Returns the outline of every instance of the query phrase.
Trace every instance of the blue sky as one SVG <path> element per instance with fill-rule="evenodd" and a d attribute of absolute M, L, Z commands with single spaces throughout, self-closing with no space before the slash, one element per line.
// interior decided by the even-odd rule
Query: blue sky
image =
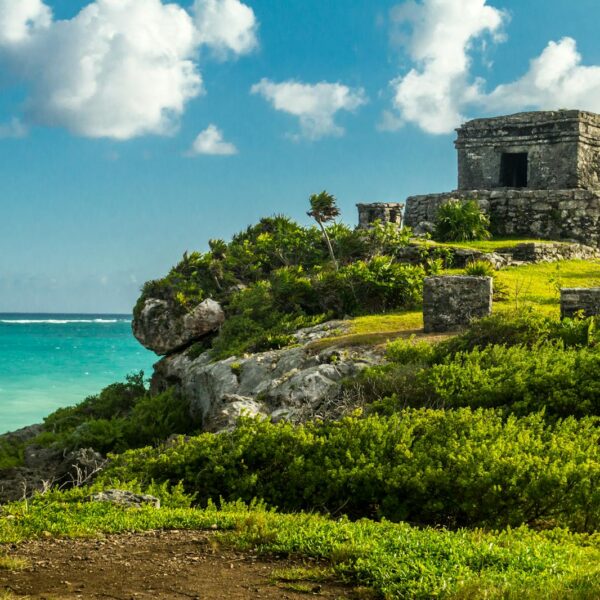
<path fill-rule="evenodd" d="M 18 0 L 0 0 L 0 311 L 128 312 L 145 280 L 162 276 L 185 250 L 204 249 L 209 238 L 228 237 L 264 215 L 282 212 L 304 222 L 308 194 L 325 189 L 337 195 L 345 221 L 355 223 L 355 202 L 404 200 L 407 195 L 454 189 L 456 180 L 453 128 L 466 118 L 527 109 L 578 108 L 600 111 L 600 51 L 596 28 L 600 12 L 598 0 L 490 0 L 424 0 L 417 2 L 353 0 L 200 0 L 179 3 L 182 11 L 157 0 Z M 151 31 L 151 45 L 139 33 Z"/>

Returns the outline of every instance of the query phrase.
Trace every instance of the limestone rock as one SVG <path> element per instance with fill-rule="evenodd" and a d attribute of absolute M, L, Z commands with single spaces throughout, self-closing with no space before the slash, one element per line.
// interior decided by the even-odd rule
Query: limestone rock
<path fill-rule="evenodd" d="M 134 335 L 142 345 L 160 355 L 165 355 L 177 350 L 184 348 L 207 334 L 217 330 L 226 319 L 222 308 L 216 301 L 208 299 L 199 304 L 190 311 L 182 315 L 175 314 L 168 302 L 164 300 L 153 298 L 147 298 L 138 316 L 133 320 L 132 327 Z"/>
<path fill-rule="evenodd" d="M 234 357 L 210 363 L 210 355 L 206 353 L 197 358 L 191 358 L 184 353 L 166 357 L 156 366 L 151 389 L 157 392 L 169 385 L 176 385 L 189 401 L 193 418 L 201 421 L 204 431 L 220 431 L 231 429 L 241 414 L 260 415 L 277 420 L 285 419 L 295 422 L 301 422 L 317 416 L 334 418 L 341 412 L 340 396 L 342 379 L 356 374 L 366 367 L 384 361 L 380 353 L 370 348 L 363 348 L 312 350 L 311 342 L 346 325 L 342 322 L 334 322 L 299 331 L 296 335 L 299 346 L 254 354 L 242 358 Z"/>
<path fill-rule="evenodd" d="M 151 495 L 146 495 L 136 494 L 129 491 L 112 489 L 114 490 L 107 490 L 94 494 L 89 497 L 89 500 L 93 502 L 105 502 L 121 506 L 141 508 L 144 505 L 151 505 L 156 508 L 160 508 L 160 499 Z"/>

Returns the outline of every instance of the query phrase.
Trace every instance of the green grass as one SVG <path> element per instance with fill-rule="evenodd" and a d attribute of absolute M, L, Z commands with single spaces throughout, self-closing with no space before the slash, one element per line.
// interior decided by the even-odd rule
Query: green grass
<path fill-rule="evenodd" d="M 255 506 L 250 508 L 238 503 L 226 505 L 221 509 L 211 506 L 204 510 L 184 508 L 156 508 L 126 509 L 105 504 L 82 502 L 84 491 L 77 490 L 64 494 L 53 494 L 51 498 L 39 497 L 28 504 L 16 503 L 4 508 L 4 518 L 0 518 L 0 545 L 40 537 L 87 537 L 109 533 L 136 532 L 153 529 L 217 530 L 221 543 L 242 550 L 251 550 L 262 554 L 314 558 L 328 563 L 331 568 L 324 571 L 323 578 L 332 576 L 348 584 L 370 588 L 383 598 L 481 598 L 590 599 L 600 597 L 600 546 L 597 536 L 576 535 L 560 530 L 539 533 L 523 528 L 495 533 L 478 530 L 447 531 L 442 529 L 420 529 L 404 524 L 363 520 L 352 522 L 344 518 L 335 520 L 312 514 L 277 514 Z"/>
<path fill-rule="evenodd" d="M 353 319 L 348 333 L 341 335 L 324 338 L 310 344 L 308 348 L 317 351 L 330 347 L 363 346 L 374 346 L 383 345 L 399 337 L 406 337 L 423 329 L 423 316 L 420 310 L 364 316 Z"/>
<path fill-rule="evenodd" d="M 509 295 L 507 301 L 495 303 L 494 310 L 504 312 L 524 307 L 530 307 L 537 311 L 547 314 L 559 315 L 560 294 L 559 290 L 563 287 L 594 287 L 600 285 L 600 261 L 577 260 L 532 264 L 504 269 L 497 272 L 498 281 L 506 287 Z"/>
<path fill-rule="evenodd" d="M 538 239 L 504 238 L 495 238 L 491 240 L 484 240 L 465 242 L 453 242 L 449 243 L 427 242 L 429 244 L 442 247 L 453 248 L 461 248 L 477 250 L 484 252 L 495 252 L 500 249 L 507 248 L 513 248 L 521 244 L 528 243 L 566 243 L 566 242 Z"/>

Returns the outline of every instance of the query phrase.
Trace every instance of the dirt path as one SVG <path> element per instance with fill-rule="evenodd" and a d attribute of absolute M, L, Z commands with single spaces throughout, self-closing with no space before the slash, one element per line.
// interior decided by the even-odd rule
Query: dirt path
<path fill-rule="evenodd" d="M 11 557 L 25 560 L 25 569 L 11 572 L 0 569 L 0 599 L 8 591 L 8 598 L 26 597 L 39 600 L 84 599 L 148 600 L 153 599 L 243 600 L 252 599 L 306 600 L 309 596 L 327 599 L 353 598 L 352 590 L 341 585 L 305 583 L 298 584 L 272 583 L 273 570 L 316 565 L 285 560 L 268 559 L 222 550 L 216 542 L 214 535 L 204 532 L 173 531 L 109 536 L 101 539 L 85 540 L 50 540 L 30 542 L 1 550 Z"/>

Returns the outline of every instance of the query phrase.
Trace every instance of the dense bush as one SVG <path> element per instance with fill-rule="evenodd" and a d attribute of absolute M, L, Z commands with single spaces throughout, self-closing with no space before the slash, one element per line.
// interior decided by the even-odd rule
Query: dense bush
<path fill-rule="evenodd" d="M 590 531 L 600 522 L 600 432 L 595 419 L 569 420 L 548 426 L 540 415 L 504 420 L 496 412 L 464 409 L 455 411 L 407 410 L 391 417 L 347 418 L 340 422 L 316 423 L 300 426 L 245 420 L 234 432 L 218 435 L 205 434 L 162 450 L 143 449 L 119 456 L 104 477 L 109 478 L 183 482 L 188 491 L 196 493 L 201 504 L 213 498 L 250 500 L 258 497 L 283 510 L 311 509 L 355 516 L 377 516 L 397 520 L 453 526 L 482 525 L 495 527 L 528 523 L 544 526 L 557 525 Z"/>
<path fill-rule="evenodd" d="M 152 396 L 146 390 L 143 381 L 143 372 L 137 375 L 128 377 L 126 382 L 113 384 L 104 389 L 100 394 L 88 398 L 77 406 L 59 409 L 45 419 L 42 433 L 36 438 L 36 442 L 45 445 L 51 445 L 68 450 L 90 447 L 102 453 L 123 451 L 130 448 L 136 448 L 163 441 L 172 434 L 184 434 L 194 432 L 198 425 L 190 420 L 189 403 L 171 390 Z"/>
<path fill-rule="evenodd" d="M 366 369 L 355 379 L 346 383 L 347 391 L 353 401 L 368 405 L 368 410 L 384 414 L 390 414 L 405 407 L 451 408 L 468 407 L 501 408 L 504 414 L 525 415 L 543 410 L 548 420 L 566 417 L 600 416 L 600 380 L 597 375 L 600 364 L 600 348 L 565 348 L 563 343 L 542 343 L 533 347 L 489 345 L 484 348 L 452 354 L 440 359 L 436 355 L 439 350 L 425 343 L 414 345 L 406 342 L 392 345 L 387 354 L 395 362 L 382 366 Z"/>
<path fill-rule="evenodd" d="M 264 218 L 256 225 L 237 235 L 228 243 L 222 240 L 211 240 L 209 252 L 188 254 L 165 278 L 147 283 L 133 313 L 138 314 L 146 298 L 155 297 L 167 301 L 175 314 L 184 312 L 203 299 L 210 297 L 220 302 L 228 315 L 226 324 L 213 342 L 216 357 L 281 347 L 289 343 L 291 334 L 301 327 L 313 325 L 327 318 L 391 310 L 412 305 L 420 300 L 424 274 L 440 267 L 435 258 L 423 257 L 424 266 L 407 266 L 396 260 L 397 254 L 410 240 L 410 230 L 376 222 L 369 230 L 355 230 L 337 222 L 325 227 L 324 235 L 315 227 L 303 227 L 284 217 Z M 327 240 L 331 245 L 335 262 L 329 258 Z M 199 352 L 206 348 L 204 344 L 195 348 Z"/>
<path fill-rule="evenodd" d="M 262 218 L 259 223 L 234 236 L 230 242 L 211 239 L 208 252 L 185 254 L 181 262 L 163 279 L 146 282 L 134 313 L 139 312 L 146 297 L 157 297 L 167 301 L 175 308 L 184 311 L 191 305 L 207 297 L 211 297 L 226 304 L 236 286 L 252 284 L 267 279 L 276 271 L 283 268 L 297 268 L 306 273 L 330 265 L 328 250 L 320 231 L 315 227 L 303 227 L 283 216 Z M 338 261 L 342 267 L 356 260 L 367 260 L 380 254 L 392 255 L 409 242 L 410 229 L 401 230 L 391 225 L 376 224 L 371 230 L 355 230 L 337 222 L 326 228 Z"/>
<path fill-rule="evenodd" d="M 443 204 L 439 207 L 435 223 L 434 239 L 441 242 L 461 242 L 490 239 L 491 235 L 489 231 L 490 223 L 489 219 L 481 210 L 477 202 L 473 200 L 465 201 L 454 199 Z"/>
<path fill-rule="evenodd" d="M 282 347 L 292 342 L 292 334 L 300 328 L 314 325 L 330 318 L 342 318 L 348 315 L 379 313 L 414 305 L 420 301 L 425 273 L 424 267 L 401 264 L 388 257 L 376 256 L 368 261 L 356 261 L 339 269 L 325 268 L 308 275 L 299 267 L 288 267 L 277 270 L 267 280 L 263 280 L 235 293 L 228 306 L 229 315 L 213 345 L 215 358 Z"/>
<path fill-rule="evenodd" d="M 0 439 L 0 472 L 4 470 L 19 466 L 23 463 L 24 453 L 24 444 L 13 440 L 9 441 L 8 440 Z"/>

